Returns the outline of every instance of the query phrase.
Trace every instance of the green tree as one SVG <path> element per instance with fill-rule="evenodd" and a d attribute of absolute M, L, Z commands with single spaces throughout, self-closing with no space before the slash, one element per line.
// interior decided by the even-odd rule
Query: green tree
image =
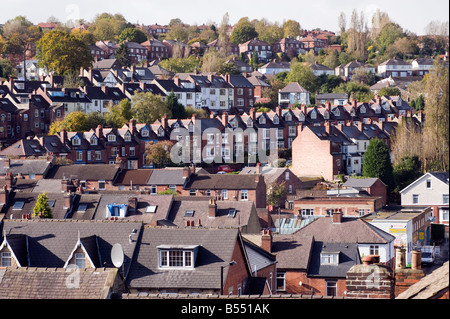
<path fill-rule="evenodd" d="M 403 32 L 403 30 L 398 24 L 391 22 L 383 26 L 383 27 L 378 35 L 377 39 L 376 37 L 376 42 L 381 52 L 384 53 L 384 52 L 389 45 L 394 43 L 397 39 L 402 38 L 405 36 Z"/>
<path fill-rule="evenodd" d="M 422 175 L 421 167 L 421 163 L 418 156 L 409 156 L 401 159 L 399 163 L 393 166 L 393 172 L 395 181 L 397 186 L 397 190 L 399 191 L 403 189 L 414 181 Z"/>
<path fill-rule="evenodd" d="M 378 95 L 381 96 L 401 96 L 401 93 L 399 89 L 395 87 L 383 87 L 383 88 L 379 90 Z"/>
<path fill-rule="evenodd" d="M 311 68 L 307 65 L 303 63 L 299 62 L 295 62 L 291 64 L 291 70 L 288 74 L 286 78 L 287 83 L 293 82 L 297 82 L 303 87 L 310 92 L 315 92 L 317 87 L 316 86 L 316 77 L 313 72 Z"/>
<path fill-rule="evenodd" d="M 72 35 L 64 31 L 54 30 L 46 33 L 37 43 L 37 53 L 38 65 L 57 75 L 63 75 L 69 72 L 78 72 L 81 67 L 88 68 L 92 66 L 93 58 L 87 45 Z"/>
<path fill-rule="evenodd" d="M 125 28 L 121 33 L 118 38 L 118 41 L 121 42 L 127 41 L 141 43 L 147 41 L 147 37 L 144 32 L 136 28 Z"/>
<path fill-rule="evenodd" d="M 172 115 L 166 103 L 162 101 L 161 97 L 159 95 L 155 95 L 150 92 L 136 92 L 134 96 L 132 97 L 131 102 L 133 112 L 138 123 L 146 123 L 151 124 L 161 117 L 166 114 L 170 119 Z"/>
<path fill-rule="evenodd" d="M 254 68 L 252 69 L 256 69 L 258 66 L 258 52 L 255 50 L 252 55 L 250 61 L 250 65 Z"/>
<path fill-rule="evenodd" d="M 259 36 L 255 28 L 251 22 L 249 21 L 247 17 L 244 17 L 239 20 L 232 33 L 230 39 L 232 43 L 237 44 L 245 43 L 246 42 Z"/>
<path fill-rule="evenodd" d="M 108 13 L 103 13 L 98 15 L 97 15 L 88 30 L 93 34 L 96 40 L 116 40 L 121 33 L 128 25 L 126 19 L 121 14 L 117 14 L 113 15 Z"/>
<path fill-rule="evenodd" d="M 33 215 L 34 217 L 38 216 L 42 218 L 53 218 L 52 210 L 49 204 L 48 199 L 48 198 L 45 192 L 43 194 L 39 194 L 38 197 L 35 207 L 33 209 Z"/>
<path fill-rule="evenodd" d="M 393 167 L 392 165 L 388 147 L 386 145 L 383 141 L 377 138 L 375 138 L 370 140 L 370 141 L 365 154 L 364 155 L 363 176 L 371 178 L 378 178 L 382 181 L 387 185 L 389 190 L 393 190 L 395 186 L 393 171 Z"/>
<path fill-rule="evenodd" d="M 118 49 L 117 49 L 115 57 L 118 62 L 123 66 L 129 67 L 130 65 L 131 67 L 131 61 L 128 48 L 125 43 L 121 43 Z"/>
<path fill-rule="evenodd" d="M 186 118 L 186 112 L 184 106 L 180 103 L 179 102 L 173 91 L 171 91 L 171 93 L 167 96 L 166 103 L 168 108 L 172 114 L 172 118 L 177 119 L 182 119 Z"/>
<path fill-rule="evenodd" d="M 108 111 L 105 115 L 106 122 L 112 127 L 119 128 L 130 121 L 134 117 L 134 113 L 132 107 L 131 101 L 127 99 L 122 99 L 118 105 L 112 105 L 108 107 Z"/>
<path fill-rule="evenodd" d="M 279 184 L 273 184 L 267 188 L 267 204 L 270 205 L 277 207 L 281 204 L 283 199 L 285 198 L 287 193 L 287 189 L 285 183 L 286 182 L 283 182 Z"/>
<path fill-rule="evenodd" d="M 192 55 L 186 58 L 172 58 L 166 59 L 160 62 L 159 65 L 163 68 L 172 72 L 177 73 L 189 73 L 193 72 L 197 69 L 198 69 L 200 64 L 200 60 L 194 56 Z"/>

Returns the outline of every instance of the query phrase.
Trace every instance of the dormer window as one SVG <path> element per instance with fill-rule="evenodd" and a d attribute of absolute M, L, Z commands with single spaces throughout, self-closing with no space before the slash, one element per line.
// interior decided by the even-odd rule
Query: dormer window
<path fill-rule="evenodd" d="M 116 136 L 114 134 L 110 134 L 109 136 L 108 134 L 108 142 L 116 142 Z"/>
<path fill-rule="evenodd" d="M 275 124 L 279 124 L 279 119 L 277 115 L 275 115 L 273 119 L 273 123 Z"/>
<path fill-rule="evenodd" d="M 159 137 L 163 137 L 165 134 L 164 135 L 164 130 L 161 126 L 158 130 L 158 135 Z"/>
<path fill-rule="evenodd" d="M 72 140 L 72 145 L 78 146 L 81 145 L 81 139 L 77 136 L 75 136 Z"/>
<path fill-rule="evenodd" d="M 265 118 L 266 117 L 262 116 L 259 118 L 259 124 L 265 124 L 266 122 Z"/>
<path fill-rule="evenodd" d="M 285 116 L 285 120 L 287 121 L 291 121 L 292 119 L 292 117 L 290 113 L 287 113 Z"/>
<path fill-rule="evenodd" d="M 382 113 L 381 112 L 381 107 L 378 105 L 376 108 L 375 112 L 378 114 Z"/>
<path fill-rule="evenodd" d="M 253 122 L 251 118 L 249 118 L 247 122 L 247 126 L 249 127 L 253 127 Z"/>
<path fill-rule="evenodd" d="M 335 108 L 333 112 L 335 116 L 338 116 L 336 117 L 340 116 L 340 112 L 338 108 Z"/>
<path fill-rule="evenodd" d="M 321 256 L 321 264 L 324 265 L 335 265 L 339 264 L 339 252 L 322 252 L 320 258 Z"/>
<path fill-rule="evenodd" d="M 162 245 L 158 246 L 159 268 L 164 269 L 194 269 L 196 257 L 199 245 L 193 246 L 175 246 Z"/>
<path fill-rule="evenodd" d="M 93 145 L 97 145 L 98 141 L 97 137 L 94 135 L 93 135 L 90 140 L 90 144 Z"/>
<path fill-rule="evenodd" d="M 330 117 L 330 115 L 327 110 L 324 114 L 324 119 L 329 119 Z"/>
<path fill-rule="evenodd" d="M 315 110 L 314 109 L 311 113 L 311 119 L 316 119 L 317 118 L 317 114 Z"/>
<path fill-rule="evenodd" d="M 124 137 L 125 142 L 130 142 L 131 140 L 131 134 L 128 132 L 127 132 Z"/>
<path fill-rule="evenodd" d="M 305 116 L 302 112 L 299 116 L 299 121 L 304 122 L 305 120 Z"/>
<path fill-rule="evenodd" d="M 366 108 L 363 106 L 361 106 L 360 111 L 363 115 L 364 114 L 366 113 Z"/>
<path fill-rule="evenodd" d="M 149 131 L 147 129 L 143 129 L 141 132 L 142 137 L 148 137 L 149 135 Z"/>

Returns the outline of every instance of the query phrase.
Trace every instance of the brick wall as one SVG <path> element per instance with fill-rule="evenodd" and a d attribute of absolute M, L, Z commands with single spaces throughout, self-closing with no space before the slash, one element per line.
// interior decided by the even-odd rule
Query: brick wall
<path fill-rule="evenodd" d="M 243 249 L 239 241 L 240 240 L 236 240 L 236 244 L 230 261 L 235 261 L 237 264 L 230 266 L 226 266 L 223 271 L 224 275 L 224 283 L 223 294 L 226 295 L 230 294 L 237 295 L 239 286 L 241 289 L 241 293 L 244 293 L 245 285 L 247 281 L 250 274 L 249 274 L 245 259 L 244 260 Z M 218 276 L 220 279 L 220 267 L 218 267 Z M 225 266 L 229 261 L 224 261 L 223 265 Z"/>
<path fill-rule="evenodd" d="M 374 264 L 367 265 L 363 264 L 359 264 L 354 266 L 347 272 L 346 283 L 347 293 L 346 297 L 349 299 L 394 299 L 394 279 L 392 274 L 390 268 L 382 265 Z"/>
<path fill-rule="evenodd" d="M 396 297 L 411 286 L 422 279 L 425 275 L 424 271 L 420 269 L 411 269 L 405 268 L 407 269 L 396 269 L 395 272 L 395 297 Z"/>

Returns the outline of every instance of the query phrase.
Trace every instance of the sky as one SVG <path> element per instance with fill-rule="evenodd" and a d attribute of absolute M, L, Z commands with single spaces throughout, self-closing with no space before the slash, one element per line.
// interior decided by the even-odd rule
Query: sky
<path fill-rule="evenodd" d="M 298 21 L 303 29 L 321 28 L 323 30 L 338 31 L 338 17 L 341 12 L 345 12 L 348 26 L 353 9 L 363 13 L 369 21 L 377 8 L 388 14 L 391 20 L 397 23 L 404 29 L 423 36 L 426 25 L 432 21 L 449 22 L 449 0 L 310 0 L 306 1 L 302 0 L 260 0 L 256 1 L 236 0 L 213 1 L 203 0 L 171 0 L 167 1 L 143 0 L 0 0 L 0 25 L 21 14 L 35 24 L 46 21 L 51 16 L 55 17 L 60 21 L 83 19 L 91 22 L 96 15 L 105 12 L 113 14 L 120 13 L 130 22 L 148 25 L 157 23 L 162 25 L 168 24 L 171 19 L 178 18 L 188 24 L 208 24 L 212 22 L 220 24 L 225 13 L 229 14 L 231 24 L 235 23 L 242 17 L 247 17 L 251 20 L 265 18 L 269 21 L 281 23 L 286 20 L 291 19 Z"/>

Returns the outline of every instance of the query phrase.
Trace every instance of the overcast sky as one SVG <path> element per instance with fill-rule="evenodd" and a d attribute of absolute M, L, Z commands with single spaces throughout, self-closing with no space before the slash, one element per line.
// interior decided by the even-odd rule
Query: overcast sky
<path fill-rule="evenodd" d="M 348 23 L 353 9 L 364 12 L 366 17 L 371 17 L 377 8 L 387 13 L 391 19 L 405 29 L 422 36 L 427 23 L 434 20 L 444 22 L 449 20 L 449 0 L 307 0 L 260 0 L 256 1 L 236 0 L 213 1 L 201 0 L 165 0 L 161 1 L 151 0 L 6 0 L 0 0 L 0 24 L 19 15 L 24 15 L 34 23 L 44 22 L 51 16 L 56 17 L 59 21 L 64 22 L 81 18 L 90 21 L 99 13 L 120 13 L 130 22 L 148 25 L 156 23 L 161 24 L 167 24 L 173 18 L 179 18 L 184 22 L 190 24 L 200 24 L 212 22 L 220 23 L 224 14 L 228 11 L 232 25 L 242 17 L 253 19 L 265 18 L 270 21 L 282 23 L 285 19 L 293 19 L 299 21 L 303 29 L 319 28 L 338 32 L 337 20 L 340 13 L 345 12 Z"/>

